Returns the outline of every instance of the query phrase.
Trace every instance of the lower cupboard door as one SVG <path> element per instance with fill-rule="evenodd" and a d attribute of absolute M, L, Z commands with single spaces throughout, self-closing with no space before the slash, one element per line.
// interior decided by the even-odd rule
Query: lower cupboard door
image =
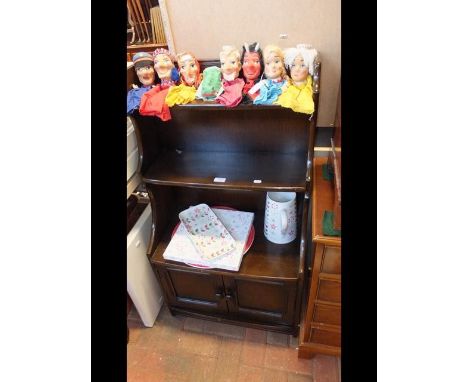
<path fill-rule="evenodd" d="M 241 318 L 247 319 L 258 322 L 273 323 L 294 324 L 294 315 L 296 291 L 296 281 L 276 280 L 240 279 L 225 276 L 224 281 L 226 292 L 226 298 L 230 312 L 235 314 Z"/>
<path fill-rule="evenodd" d="M 192 271 L 168 267 L 164 268 L 158 268 L 158 272 L 171 306 L 182 308 L 187 308 L 193 311 L 198 311 L 201 313 L 218 313 L 227 312 L 227 307 L 224 295 L 223 281 L 221 276 L 202 272 L 203 271 Z"/>

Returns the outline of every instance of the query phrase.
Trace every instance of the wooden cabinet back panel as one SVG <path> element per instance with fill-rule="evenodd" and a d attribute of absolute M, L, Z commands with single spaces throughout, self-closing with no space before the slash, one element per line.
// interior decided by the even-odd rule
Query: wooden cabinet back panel
<path fill-rule="evenodd" d="M 315 304 L 314 308 L 313 321 L 316 322 L 334 325 L 341 325 L 341 308 L 336 306 L 331 306 L 320 304 Z"/>
<path fill-rule="evenodd" d="M 334 274 L 341 274 L 341 248 L 337 247 L 328 246 L 324 246 L 324 252 L 322 265 L 321 272 L 329 273 Z"/>
<path fill-rule="evenodd" d="M 317 299 L 327 301 L 341 303 L 341 283 L 336 281 L 325 280 L 321 279 L 319 281 Z"/>

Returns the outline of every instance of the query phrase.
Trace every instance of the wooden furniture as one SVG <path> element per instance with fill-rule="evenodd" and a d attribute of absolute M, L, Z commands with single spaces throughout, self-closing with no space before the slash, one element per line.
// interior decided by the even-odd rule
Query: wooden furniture
<path fill-rule="evenodd" d="M 163 48 L 167 49 L 168 45 L 164 43 L 150 43 L 148 44 L 143 44 L 127 45 L 127 62 L 131 62 L 132 60 L 133 55 L 139 52 L 146 52 L 151 54 L 158 48 Z"/>
<path fill-rule="evenodd" d="M 172 314 L 182 314 L 194 317 L 297 335 L 300 317 L 307 241 L 308 241 L 307 222 L 310 202 L 312 161 L 316 114 L 309 120 L 310 116 L 277 106 L 245 105 L 230 108 L 214 103 L 197 101 L 190 104 L 171 107 L 172 119 L 164 123 L 154 117 L 133 116 L 141 155 L 140 171 L 150 197 L 153 214 L 153 224 L 148 253 L 164 293 L 165 300 Z M 165 260 L 163 254 L 169 242 L 180 211 L 200 203 L 229 206 L 241 210 L 254 212 L 255 239 L 252 246 L 243 259 L 238 272 L 215 269 L 197 269 L 181 263 Z M 270 190 L 297 192 L 297 238 L 290 244 L 279 245 L 270 242 L 264 237 L 263 230 L 266 193 Z M 318 110 L 320 64 L 316 63 L 314 90 L 315 109 Z M 219 61 L 202 61 L 201 69 L 213 65 L 219 66 Z M 223 183 L 214 182 L 215 177 L 227 178 Z M 129 83 L 137 81 L 134 77 Z"/>
<path fill-rule="evenodd" d="M 334 197 L 334 228 L 340 231 L 341 227 L 341 86 L 340 86 L 338 94 L 337 106 L 336 119 L 335 118 L 334 132 L 331 144 L 332 144 L 332 154 L 330 157 L 333 166 L 334 172 L 334 182 L 335 186 Z"/>
<path fill-rule="evenodd" d="M 334 197 L 334 186 L 332 181 L 323 179 L 322 166 L 327 164 L 328 157 L 316 157 L 314 161 L 313 172 L 312 233 L 312 239 L 314 244 L 312 268 L 306 312 L 301 327 L 299 346 L 299 358 L 309 358 L 318 353 L 341 355 L 341 237 L 327 236 L 323 234 L 322 220 L 325 211 L 333 211 Z"/>

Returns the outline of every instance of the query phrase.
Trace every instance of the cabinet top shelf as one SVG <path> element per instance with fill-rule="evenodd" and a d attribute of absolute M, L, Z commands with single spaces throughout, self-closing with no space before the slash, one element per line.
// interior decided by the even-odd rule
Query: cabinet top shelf
<path fill-rule="evenodd" d="M 302 154 L 260 153 L 219 152 L 175 151 L 164 151 L 158 156 L 150 167 L 143 175 L 143 180 L 148 183 L 178 186 L 191 186 L 209 188 L 217 188 L 257 190 L 270 190 L 304 192 L 306 187 L 306 172 L 307 156 Z"/>

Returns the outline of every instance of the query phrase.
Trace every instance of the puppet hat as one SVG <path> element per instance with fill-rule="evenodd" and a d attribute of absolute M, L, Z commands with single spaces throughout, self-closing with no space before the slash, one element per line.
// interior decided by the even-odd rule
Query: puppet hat
<path fill-rule="evenodd" d="M 132 60 L 136 68 L 143 66 L 152 66 L 153 62 L 153 58 L 152 55 L 146 52 L 138 52 L 133 56 Z"/>

